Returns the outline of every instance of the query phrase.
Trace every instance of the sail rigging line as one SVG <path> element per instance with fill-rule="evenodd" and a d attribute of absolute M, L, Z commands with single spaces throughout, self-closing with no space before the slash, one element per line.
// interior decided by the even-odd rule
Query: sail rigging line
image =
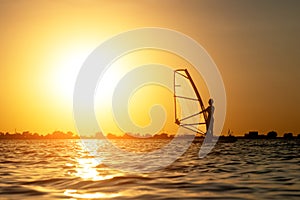
<path fill-rule="evenodd" d="M 179 120 L 179 121 L 183 121 L 198 115 L 202 113 L 200 112 L 198 112 L 189 116 Z"/>
<path fill-rule="evenodd" d="M 198 99 L 188 97 L 182 96 L 176 96 L 177 98 L 181 98 L 191 100 L 198 101 Z"/>
<path fill-rule="evenodd" d="M 208 121 L 208 116 L 206 112 L 203 111 L 205 111 L 205 107 L 199 92 L 190 74 L 187 69 L 175 69 L 174 72 L 173 87 L 174 91 L 175 119 L 175 123 L 180 126 L 197 133 L 205 135 L 205 132 L 200 130 L 196 127 L 194 126 L 199 125 L 205 125 L 207 131 L 209 126 Z M 177 117 L 177 99 L 183 99 L 192 101 L 196 101 L 198 102 L 201 109 L 201 111 L 190 115 L 185 117 L 181 119 L 180 120 L 178 115 Z M 181 87 L 181 85 L 177 84 L 176 81 L 176 75 L 179 75 L 187 79 L 190 84 L 191 85 L 195 95 L 196 95 L 196 98 L 187 97 L 185 96 L 177 95 L 176 90 L 177 87 Z M 189 123 L 185 123 L 184 121 L 191 118 L 202 114 L 205 122 Z"/>

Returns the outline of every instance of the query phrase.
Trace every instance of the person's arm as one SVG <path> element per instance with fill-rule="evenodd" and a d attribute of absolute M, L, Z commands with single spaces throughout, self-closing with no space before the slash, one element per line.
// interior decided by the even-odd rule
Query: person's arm
<path fill-rule="evenodd" d="M 201 111 L 201 112 L 198 113 L 201 114 L 205 112 L 207 112 L 208 107 L 207 109 L 206 107 L 206 109 Z"/>

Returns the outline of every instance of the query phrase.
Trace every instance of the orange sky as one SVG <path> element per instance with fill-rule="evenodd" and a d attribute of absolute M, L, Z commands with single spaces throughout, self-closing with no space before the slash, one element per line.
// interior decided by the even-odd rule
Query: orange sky
<path fill-rule="evenodd" d="M 127 30 L 143 27 L 160 27 L 172 29 L 183 33 L 193 38 L 205 48 L 212 57 L 219 68 L 223 78 L 227 95 L 227 114 L 223 132 L 226 133 L 229 127 L 236 135 L 243 134 L 250 130 L 257 130 L 265 133 L 271 130 L 276 130 L 281 134 L 290 131 L 295 133 L 300 133 L 299 119 L 300 107 L 298 103 L 300 99 L 299 87 L 300 83 L 300 61 L 299 54 L 300 38 L 300 2 L 272 0 L 261 1 L 219 0 L 206 1 L 196 0 L 179 1 L 175 0 L 155 1 L 114 1 L 78 0 L 44 1 L 34 0 L 30 1 L 22 0 L 17 1 L 4 0 L 0 2 L 0 86 L 1 112 L 0 131 L 4 132 L 25 131 L 37 132 L 45 134 L 57 130 L 66 131 L 70 130 L 75 132 L 72 110 L 72 94 L 74 81 L 82 63 L 88 54 L 103 41 L 111 36 Z"/>

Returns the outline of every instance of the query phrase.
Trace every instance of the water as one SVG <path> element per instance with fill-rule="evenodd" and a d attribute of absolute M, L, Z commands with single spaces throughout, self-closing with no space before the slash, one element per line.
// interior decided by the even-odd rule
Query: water
<path fill-rule="evenodd" d="M 174 163 L 166 168 L 152 173 L 145 174 L 124 172 L 111 169 L 100 163 L 96 162 L 84 149 L 79 140 L 0 140 L 0 199 L 122 199 L 300 199 L 300 141 L 294 140 L 247 140 L 241 139 L 234 143 L 218 144 L 208 156 L 202 159 L 198 159 L 199 144 L 192 144 L 188 151 Z M 133 151 L 142 151 L 150 146 L 161 145 L 162 140 L 150 141 L 120 140 L 116 142 Z"/>

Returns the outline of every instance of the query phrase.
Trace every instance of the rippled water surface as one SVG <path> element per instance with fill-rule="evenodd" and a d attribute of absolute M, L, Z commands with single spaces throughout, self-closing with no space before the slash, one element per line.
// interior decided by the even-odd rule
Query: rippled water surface
<path fill-rule="evenodd" d="M 202 159 L 198 158 L 199 144 L 192 144 L 186 153 L 165 169 L 145 174 L 124 172 L 112 169 L 96 161 L 82 146 L 79 140 L 0 140 L 0 199 L 114 199 L 300 199 L 300 141 L 294 140 L 247 140 L 241 139 L 234 143 L 228 143 L 218 144 L 208 156 Z M 165 141 L 159 140 L 152 141 L 130 140 L 120 140 L 114 142 L 133 151 L 148 151 L 150 147 L 154 148 L 162 146 Z"/>

